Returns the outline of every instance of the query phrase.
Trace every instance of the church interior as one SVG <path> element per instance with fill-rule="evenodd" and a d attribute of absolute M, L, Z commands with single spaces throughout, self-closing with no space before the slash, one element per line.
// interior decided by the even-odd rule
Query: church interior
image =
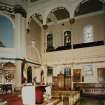
<path fill-rule="evenodd" d="M 0 0 L 0 105 L 105 105 L 105 0 Z"/>

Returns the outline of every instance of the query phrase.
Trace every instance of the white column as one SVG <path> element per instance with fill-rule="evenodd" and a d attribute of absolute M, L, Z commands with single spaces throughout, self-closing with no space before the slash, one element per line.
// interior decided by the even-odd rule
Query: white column
<path fill-rule="evenodd" d="M 25 22 L 26 24 L 26 19 L 23 17 L 22 16 L 21 25 L 21 56 L 25 58 L 26 56 L 26 25 Z"/>
<path fill-rule="evenodd" d="M 17 51 L 17 57 L 25 57 L 26 55 L 26 38 L 25 40 L 26 36 L 25 38 L 26 33 L 26 29 L 25 18 L 21 16 L 22 15 L 18 13 L 16 14 L 16 18 L 15 25 L 16 23 L 15 36 L 15 47 Z"/>
<path fill-rule="evenodd" d="M 16 75 L 15 79 L 16 87 L 21 87 L 21 65 L 22 61 L 16 61 Z"/>
<path fill-rule="evenodd" d="M 15 25 L 16 25 L 15 29 L 16 27 L 15 31 L 15 35 L 16 33 L 15 38 L 15 46 L 17 50 L 18 53 L 20 49 L 20 44 L 21 46 L 20 41 L 21 29 L 21 15 L 17 13 L 16 16 Z"/>

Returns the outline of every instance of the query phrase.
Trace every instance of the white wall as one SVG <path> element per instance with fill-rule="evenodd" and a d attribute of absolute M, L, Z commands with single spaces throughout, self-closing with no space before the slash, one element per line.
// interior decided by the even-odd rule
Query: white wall
<path fill-rule="evenodd" d="M 69 65 L 70 66 L 72 71 L 72 76 L 73 74 L 73 69 L 81 69 L 81 79 L 83 75 L 84 77 L 84 82 L 87 83 L 98 83 L 97 70 L 97 68 L 101 68 L 105 67 L 105 46 L 97 46 L 95 47 L 83 48 L 71 50 L 65 50 L 61 51 L 49 52 L 45 54 L 47 55 L 43 57 L 45 57 L 43 60 L 43 65 L 44 63 L 46 64 L 47 62 L 47 65 L 53 67 L 54 71 L 53 69 L 53 76 L 57 76 L 57 73 L 58 75 L 61 71 L 63 74 L 64 67 Z M 89 76 L 86 76 L 86 74 L 84 70 L 85 65 L 87 65 L 88 64 L 93 66 L 92 71 L 93 69 L 93 74 Z M 49 83 L 49 78 L 52 82 L 52 78 L 50 77 L 48 78 L 46 77 Z"/>

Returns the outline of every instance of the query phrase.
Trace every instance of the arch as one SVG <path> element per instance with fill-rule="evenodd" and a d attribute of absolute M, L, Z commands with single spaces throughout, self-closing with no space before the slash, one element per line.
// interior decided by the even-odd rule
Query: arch
<path fill-rule="evenodd" d="M 9 19 L 13 26 L 13 28 L 15 28 L 15 24 L 11 17 L 5 14 L 0 12 L 0 16 L 3 16 Z"/>
<path fill-rule="evenodd" d="M 32 28 L 32 27 L 30 27 L 31 23 L 33 23 L 34 20 L 32 21 L 32 16 L 29 17 L 29 22 L 27 23 L 28 24 L 27 31 L 29 31 L 27 34 L 28 34 L 28 36 L 30 36 L 30 40 L 28 40 L 26 42 L 28 41 L 28 43 L 27 43 L 27 51 L 26 52 L 27 53 L 27 58 L 32 60 L 38 63 L 41 63 L 41 55 L 40 55 L 40 48 L 36 46 L 38 45 L 39 41 L 38 42 L 36 41 L 36 36 L 37 34 L 31 35 L 32 33 L 29 33 L 30 32 L 30 28 Z M 30 51 L 30 53 L 27 52 Z M 33 15 L 34 16 L 34 15 Z M 28 38 L 28 37 L 27 37 Z M 37 42 L 37 43 L 36 42 Z"/>
<path fill-rule="evenodd" d="M 71 13 L 71 18 L 74 18 L 75 16 L 75 10 L 79 5 L 82 0 L 80 0 L 76 1 L 76 2 L 72 4 Z"/>
<path fill-rule="evenodd" d="M 38 12 L 33 12 L 33 14 L 31 14 L 31 15 L 27 17 L 26 22 L 26 29 L 29 29 L 29 26 L 32 19 L 34 19 L 37 24 L 39 24 L 40 27 L 43 21 L 44 20 L 39 18 L 41 15 L 43 19 L 43 17 L 42 14 Z M 34 18 L 35 16 L 36 18 L 37 19 Z M 39 16 L 39 17 L 38 18 L 38 16 Z"/>
<path fill-rule="evenodd" d="M 63 3 L 58 3 L 60 4 L 55 4 L 51 6 L 51 4 L 48 8 L 47 7 L 45 11 L 46 11 L 43 15 L 43 24 L 44 26 L 47 22 L 47 18 L 49 14 L 52 10 L 56 8 L 61 7 L 65 8 L 69 13 L 70 15 L 70 9 L 68 5 L 67 7 L 67 5 Z"/>
<path fill-rule="evenodd" d="M 16 13 L 20 13 L 25 19 L 27 15 L 27 13 L 26 11 L 21 5 L 17 4 L 15 5 L 14 6 L 14 12 Z"/>
<path fill-rule="evenodd" d="M 0 21 L 2 21 L 1 24 L 2 29 L 1 36 L 1 43 L 3 40 L 4 44 L 4 47 L 8 46 L 6 47 L 11 48 L 15 47 L 14 46 L 14 32 L 15 26 L 13 21 L 9 16 L 4 14 L 0 14 L 0 16 L 2 20 Z M 9 32 L 8 34 L 8 29 L 9 30 L 12 30 L 10 31 Z M 7 29 L 6 31 L 4 30 Z M 3 24 L 3 28 L 2 26 Z M 7 22 L 7 23 L 6 24 L 6 22 Z M 3 35 L 2 36 L 2 34 L 3 34 Z"/>
<path fill-rule="evenodd" d="M 102 10 L 103 6 L 103 2 L 100 0 L 81 0 L 80 3 L 79 2 L 74 11 L 74 15 L 75 17 L 78 16 L 88 13 L 95 12 L 101 10 Z M 93 6 L 90 6 L 91 5 Z"/>

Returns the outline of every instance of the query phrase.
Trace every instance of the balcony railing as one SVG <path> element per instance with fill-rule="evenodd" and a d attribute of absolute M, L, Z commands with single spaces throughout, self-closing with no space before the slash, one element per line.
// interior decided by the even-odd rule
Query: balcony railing
<path fill-rule="evenodd" d="M 67 46 L 60 46 L 55 49 L 53 48 L 55 47 L 47 48 L 46 52 L 47 50 L 47 52 L 58 51 L 62 50 L 75 49 L 79 48 L 92 47 L 97 46 L 104 45 L 104 41 L 102 40 L 100 41 L 91 42 L 87 43 L 83 43 L 75 44 Z"/>

